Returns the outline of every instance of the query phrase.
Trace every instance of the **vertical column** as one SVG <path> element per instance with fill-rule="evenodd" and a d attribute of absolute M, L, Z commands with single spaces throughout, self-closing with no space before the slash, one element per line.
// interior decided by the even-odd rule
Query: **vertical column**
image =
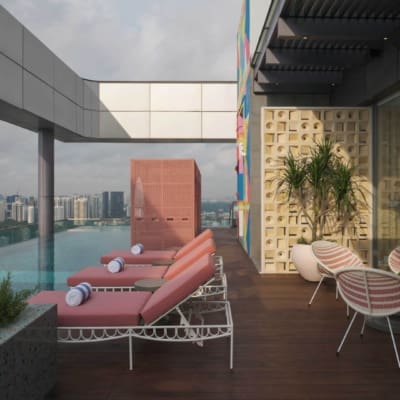
<path fill-rule="evenodd" d="M 38 198 L 39 220 L 38 260 L 39 268 L 39 285 L 41 289 L 54 289 L 54 193 L 54 134 L 52 130 L 39 130 L 38 147 Z"/>

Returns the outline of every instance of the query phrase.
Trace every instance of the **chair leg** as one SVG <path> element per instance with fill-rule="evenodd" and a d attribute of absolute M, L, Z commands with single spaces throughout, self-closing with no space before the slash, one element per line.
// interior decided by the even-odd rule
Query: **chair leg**
<path fill-rule="evenodd" d="M 314 291 L 312 296 L 308 304 L 310 306 L 313 301 L 316 294 L 320 286 L 325 278 L 325 276 L 321 276 L 321 278 L 315 290 Z"/>
<path fill-rule="evenodd" d="M 353 324 L 356 317 L 358 313 L 358 312 L 355 311 L 353 316 L 346 331 L 340 344 L 337 350 L 336 355 L 339 355 L 341 349 Z"/>
<path fill-rule="evenodd" d="M 392 327 L 391 325 L 390 318 L 388 317 L 386 317 L 386 321 L 387 320 L 390 332 L 393 345 L 395 353 L 398 366 L 400 369 L 400 362 L 398 353 L 397 348 L 397 347 L 393 333 Z"/>
<path fill-rule="evenodd" d="M 129 369 L 131 370 L 133 369 L 134 359 L 133 361 L 134 357 L 133 343 L 133 339 L 130 333 L 128 337 L 129 343 Z"/>
<path fill-rule="evenodd" d="M 230 370 L 234 369 L 233 368 L 233 332 L 232 330 L 230 337 Z"/>
<path fill-rule="evenodd" d="M 366 318 L 364 315 L 362 328 L 361 330 L 360 335 L 362 337 L 364 334 L 366 319 Z"/>

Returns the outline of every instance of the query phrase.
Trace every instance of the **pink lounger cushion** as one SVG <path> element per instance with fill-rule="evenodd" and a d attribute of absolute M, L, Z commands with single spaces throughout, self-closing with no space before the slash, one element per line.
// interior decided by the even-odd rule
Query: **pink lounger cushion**
<path fill-rule="evenodd" d="M 165 266 L 128 266 L 118 273 L 110 273 L 105 266 L 89 266 L 79 271 L 68 277 L 67 282 L 68 286 L 74 286 L 82 282 L 88 282 L 93 286 L 101 286 L 108 287 L 112 286 L 116 287 L 125 286 L 133 286 L 137 280 L 151 278 L 162 278 L 168 268 Z"/>
<path fill-rule="evenodd" d="M 201 257 L 207 254 L 207 255 L 215 253 L 216 249 L 214 240 L 210 238 L 198 245 L 194 248 L 188 253 L 184 256 L 174 262 L 167 270 L 163 278 L 170 280 L 175 277 Z"/>
<path fill-rule="evenodd" d="M 168 281 L 153 293 L 141 312 L 144 321 L 148 324 L 154 321 L 191 294 L 200 286 L 212 278 L 215 272 L 213 257 L 206 254 L 200 258 L 189 267 L 174 278 Z"/>
<path fill-rule="evenodd" d="M 206 229 L 185 245 L 178 250 L 175 256 L 175 259 L 179 259 L 181 258 L 190 252 L 197 246 L 203 242 L 209 239 L 213 238 L 213 233 L 210 229 Z"/>
<path fill-rule="evenodd" d="M 88 300 L 81 305 L 74 307 L 68 306 L 65 301 L 65 291 L 42 291 L 28 300 L 29 304 L 57 304 L 58 326 L 78 327 L 113 326 L 138 326 L 140 318 L 140 312 L 145 304 L 151 296 L 151 292 L 94 292 Z"/>
<path fill-rule="evenodd" d="M 126 264 L 151 264 L 155 260 L 170 260 L 174 258 L 176 251 L 172 250 L 146 250 L 141 254 L 137 255 L 133 255 L 129 250 L 114 250 L 100 257 L 100 261 L 102 264 L 106 264 L 112 260 L 117 257 L 123 257 Z"/>

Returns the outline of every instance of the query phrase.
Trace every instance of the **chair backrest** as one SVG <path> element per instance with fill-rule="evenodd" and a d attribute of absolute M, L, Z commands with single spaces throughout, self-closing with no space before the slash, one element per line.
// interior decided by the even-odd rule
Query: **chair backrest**
<path fill-rule="evenodd" d="M 210 229 L 206 229 L 201 233 L 194 238 L 178 250 L 174 257 L 175 259 L 179 259 L 186 255 L 187 254 L 204 241 L 213 237 L 213 233 Z"/>
<path fill-rule="evenodd" d="M 344 267 L 363 267 L 363 262 L 359 256 L 354 253 L 348 248 L 329 241 L 320 240 L 312 243 L 311 248 L 312 248 L 312 252 L 318 263 L 318 267 L 322 273 L 327 273 L 332 275 L 337 268 Z"/>
<path fill-rule="evenodd" d="M 335 276 L 340 294 L 344 301 L 353 309 L 365 315 L 376 316 L 387 316 L 400 312 L 400 277 L 389 272 L 371 268 L 361 268 L 357 267 L 351 268 L 344 267 L 337 270 Z"/>
<path fill-rule="evenodd" d="M 214 274 L 214 263 L 213 256 L 206 254 L 201 257 L 188 268 L 174 278 L 168 281 L 154 292 L 141 311 L 141 315 L 146 324 L 153 322 L 158 319 L 170 310 L 174 308 L 181 302 L 193 293 L 203 284 L 212 278 Z"/>
<path fill-rule="evenodd" d="M 393 249 L 389 255 L 388 260 L 388 264 L 391 271 L 397 274 L 400 273 L 400 246 L 399 246 L 394 249 Z"/>
<path fill-rule="evenodd" d="M 163 277 L 164 278 L 169 280 L 175 277 L 205 254 L 211 254 L 215 253 L 216 249 L 215 243 L 213 239 L 208 239 L 197 246 L 184 256 L 174 262 L 167 270 Z"/>

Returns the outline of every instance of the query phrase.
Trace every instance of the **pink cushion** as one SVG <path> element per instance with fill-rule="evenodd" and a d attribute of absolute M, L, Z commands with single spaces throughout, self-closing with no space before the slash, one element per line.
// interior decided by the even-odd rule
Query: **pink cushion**
<path fill-rule="evenodd" d="M 213 237 L 213 233 L 210 229 L 206 229 L 185 245 L 176 253 L 175 258 L 175 259 L 179 259 L 186 255 L 187 254 L 197 246 L 208 239 L 212 238 Z"/>
<path fill-rule="evenodd" d="M 139 317 L 140 311 L 145 303 L 151 296 L 151 292 L 93 292 L 88 300 L 84 303 L 78 306 L 72 307 L 67 305 L 65 301 L 66 291 L 41 291 L 27 301 L 32 304 L 57 304 L 58 326 L 80 326 L 84 327 L 99 326 L 137 326 L 139 323 Z"/>
<path fill-rule="evenodd" d="M 216 249 L 215 244 L 213 239 L 209 239 L 199 244 L 188 253 L 184 256 L 174 262 L 168 269 L 163 277 L 164 278 L 169 280 L 175 277 L 201 257 L 206 254 L 211 254 L 215 253 Z"/>
<path fill-rule="evenodd" d="M 151 264 L 155 260 L 169 260 L 173 259 L 176 253 L 174 250 L 146 250 L 141 254 L 137 255 L 133 255 L 129 250 L 114 250 L 100 257 L 100 261 L 102 264 L 106 264 L 116 257 L 123 257 L 126 264 Z"/>
<path fill-rule="evenodd" d="M 148 278 L 162 278 L 167 268 L 166 266 L 144 266 L 140 267 L 130 266 L 124 268 L 121 272 L 115 273 L 109 272 L 105 266 L 89 266 L 79 271 L 68 277 L 67 282 L 68 286 L 74 286 L 82 282 L 88 282 L 93 286 L 133 286 L 137 280 Z"/>
<path fill-rule="evenodd" d="M 174 306 L 183 300 L 196 290 L 201 285 L 210 279 L 214 274 L 213 257 L 209 255 L 204 255 L 190 266 L 174 278 L 167 282 L 155 291 L 140 313 L 147 325 L 157 319 Z"/>

